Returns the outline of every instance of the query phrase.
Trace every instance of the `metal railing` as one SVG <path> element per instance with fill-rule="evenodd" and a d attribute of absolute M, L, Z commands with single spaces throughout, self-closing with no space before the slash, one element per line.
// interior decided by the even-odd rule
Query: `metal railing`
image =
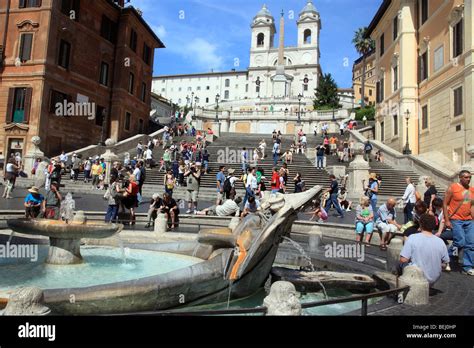
<path fill-rule="evenodd" d="M 267 307 L 261 306 L 262 307 L 250 308 L 207 310 L 187 311 L 179 310 L 163 311 L 143 312 L 119 314 L 111 314 L 114 316 L 137 316 L 135 315 L 144 316 L 203 316 L 226 315 L 266 314 L 268 310 Z M 403 299 L 410 288 L 409 286 L 402 287 L 389 290 L 381 291 L 369 294 L 351 296 L 329 300 L 302 303 L 302 309 L 320 307 L 329 305 L 361 301 L 361 316 L 368 316 L 368 300 L 374 298 L 383 297 L 398 294 L 402 292 L 404 293 Z"/>

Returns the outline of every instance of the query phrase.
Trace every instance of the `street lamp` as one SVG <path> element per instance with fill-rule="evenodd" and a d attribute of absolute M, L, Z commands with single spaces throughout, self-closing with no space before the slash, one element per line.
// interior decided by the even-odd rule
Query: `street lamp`
<path fill-rule="evenodd" d="M 196 114 L 196 108 L 198 101 L 199 103 L 199 98 L 197 95 L 194 99 L 195 103 L 194 105 L 193 116 L 194 120 L 196 116 L 195 112 Z"/>
<path fill-rule="evenodd" d="M 303 97 L 304 96 L 300 93 L 298 96 L 299 105 L 298 110 L 298 125 L 301 125 L 301 101 Z"/>
<path fill-rule="evenodd" d="M 412 153 L 409 143 L 409 124 L 410 116 L 410 112 L 407 108 L 406 114 L 405 112 L 406 126 L 406 144 L 404 149 L 403 152 L 404 155 L 411 155 Z"/>
<path fill-rule="evenodd" d="M 215 121 L 216 123 L 219 122 L 218 116 L 219 104 L 220 95 L 218 93 L 215 98 L 217 106 L 216 107 L 216 114 Z"/>

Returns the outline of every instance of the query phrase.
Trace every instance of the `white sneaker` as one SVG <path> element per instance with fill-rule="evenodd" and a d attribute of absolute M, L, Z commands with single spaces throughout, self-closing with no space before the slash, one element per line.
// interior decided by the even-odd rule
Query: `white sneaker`
<path fill-rule="evenodd" d="M 462 274 L 472 276 L 474 276 L 474 269 L 470 269 L 469 271 L 463 271 Z"/>
<path fill-rule="evenodd" d="M 186 213 L 186 214 L 190 214 L 193 212 L 191 210 L 187 210 Z"/>
<path fill-rule="evenodd" d="M 451 272 L 451 268 L 449 263 L 448 263 L 445 269 L 445 272 Z"/>

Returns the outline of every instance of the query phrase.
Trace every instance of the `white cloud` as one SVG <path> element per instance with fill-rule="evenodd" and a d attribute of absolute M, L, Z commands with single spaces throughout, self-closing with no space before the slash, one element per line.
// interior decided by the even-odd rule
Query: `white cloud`
<path fill-rule="evenodd" d="M 166 28 L 162 25 L 158 25 L 160 26 L 152 26 L 152 29 L 155 33 L 160 39 L 164 39 L 167 35 L 167 33 Z"/>
<path fill-rule="evenodd" d="M 194 63 L 198 68 L 208 70 L 215 69 L 213 70 L 218 70 L 222 68 L 224 60 L 223 56 L 219 55 L 217 46 L 209 42 L 205 39 L 201 38 L 197 38 L 192 40 L 180 47 L 180 53 L 188 60 Z"/>

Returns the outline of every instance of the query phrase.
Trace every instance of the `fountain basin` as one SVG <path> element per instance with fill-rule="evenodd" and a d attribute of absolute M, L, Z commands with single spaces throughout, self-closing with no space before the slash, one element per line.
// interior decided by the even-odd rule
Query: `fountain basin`
<path fill-rule="evenodd" d="M 37 220 L 20 219 L 16 220 L 7 220 L 7 226 L 15 232 L 28 235 L 45 236 L 50 238 L 50 243 L 49 254 L 46 263 L 56 265 L 73 265 L 83 263 L 83 258 L 80 251 L 81 239 L 86 238 L 101 239 L 110 237 L 118 233 L 123 229 L 123 225 L 111 224 L 97 222 L 73 221 L 66 223 L 62 221 L 54 220 Z"/>

